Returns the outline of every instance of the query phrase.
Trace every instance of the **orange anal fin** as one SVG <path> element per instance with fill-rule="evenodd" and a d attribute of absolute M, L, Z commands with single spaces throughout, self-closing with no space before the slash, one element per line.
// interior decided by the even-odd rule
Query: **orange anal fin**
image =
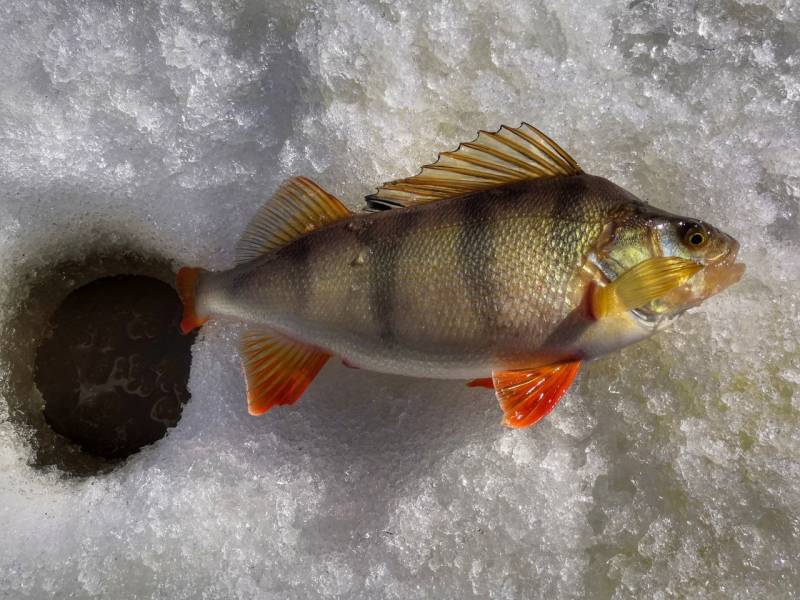
<path fill-rule="evenodd" d="M 206 323 L 210 319 L 198 317 L 196 310 L 196 289 L 202 270 L 197 268 L 182 267 L 177 274 L 176 287 L 183 306 L 183 316 L 180 326 L 181 333 L 185 335 Z"/>
<path fill-rule="evenodd" d="M 330 355 L 317 349 L 270 332 L 260 331 L 245 334 L 240 345 L 247 385 L 248 410 L 251 415 L 260 415 L 277 405 L 291 404 L 298 400 L 315 377 L 324 366 Z"/>
<path fill-rule="evenodd" d="M 469 387 L 482 387 L 490 389 L 494 389 L 494 382 L 492 378 L 479 378 L 468 382 L 467 385 Z"/>
<path fill-rule="evenodd" d="M 529 427 L 537 422 L 552 410 L 570 386 L 578 373 L 581 361 L 574 361 L 527 370 L 502 371 L 493 373 L 493 379 L 497 397 L 505 416 L 503 422 L 507 427 L 518 428 Z"/>

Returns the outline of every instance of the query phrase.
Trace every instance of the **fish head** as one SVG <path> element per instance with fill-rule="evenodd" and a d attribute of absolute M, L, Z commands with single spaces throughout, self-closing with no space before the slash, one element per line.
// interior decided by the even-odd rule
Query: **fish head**
<path fill-rule="evenodd" d="M 597 254 L 600 268 L 611 281 L 643 261 L 656 257 L 674 257 L 694 262 L 700 268 L 681 285 L 672 289 L 638 310 L 641 314 L 655 316 L 676 315 L 700 303 L 739 281 L 745 270 L 745 265 L 736 261 L 740 245 L 732 236 L 701 220 L 675 215 L 646 205 L 636 209 L 611 228 Z"/>

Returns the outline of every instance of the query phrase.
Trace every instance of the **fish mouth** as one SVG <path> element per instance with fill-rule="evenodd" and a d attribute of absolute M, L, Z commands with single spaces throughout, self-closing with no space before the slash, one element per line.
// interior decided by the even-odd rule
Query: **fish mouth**
<path fill-rule="evenodd" d="M 707 262 L 701 270 L 683 285 L 670 291 L 660 299 L 664 314 L 678 313 L 699 305 L 708 298 L 717 294 L 739 281 L 744 273 L 746 268 L 744 264 L 736 262 L 739 246 L 735 240 L 731 239 L 726 252 L 722 255 Z"/>
<path fill-rule="evenodd" d="M 720 292 L 738 282 L 744 274 L 746 267 L 744 263 L 737 263 L 736 260 L 739 248 L 739 243 L 732 239 L 728 251 L 721 257 L 711 262 L 703 269 L 704 277 L 704 292 L 703 296 L 707 298 Z"/>

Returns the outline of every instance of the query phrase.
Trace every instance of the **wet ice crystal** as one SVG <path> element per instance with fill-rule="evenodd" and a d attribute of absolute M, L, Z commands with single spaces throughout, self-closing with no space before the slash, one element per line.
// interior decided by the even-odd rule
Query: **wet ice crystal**
<path fill-rule="evenodd" d="M 800 222 L 800 5 L 794 0 L 579 2 L 522 1 L 169 0 L 122 3 L 13 0 L 1 4 L 0 167 L 0 358 L 0 597 L 306 598 L 311 597 L 435 598 L 670 598 L 786 598 L 800 596 Z M 742 283 L 688 315 L 671 331 L 590 366 L 550 418 L 529 431 L 503 430 L 492 394 L 453 382 L 411 380 L 328 366 L 300 403 L 255 420 L 245 413 L 234 328 L 214 324 L 205 329 L 195 346 L 190 401 L 178 428 L 110 473 L 76 479 L 33 465 L 32 437 L 14 418 L 15 407 L 40 401 L 28 375 L 11 372 L 9 363 L 25 365 L 41 323 L 20 309 L 30 277 L 62 259 L 77 260 L 92 247 L 133 248 L 208 268 L 228 267 L 239 231 L 281 178 L 309 175 L 353 205 L 380 181 L 405 175 L 481 129 L 524 121 L 535 123 L 564 145 L 588 171 L 611 179 L 658 206 L 714 222 L 740 240 L 748 272 Z"/>

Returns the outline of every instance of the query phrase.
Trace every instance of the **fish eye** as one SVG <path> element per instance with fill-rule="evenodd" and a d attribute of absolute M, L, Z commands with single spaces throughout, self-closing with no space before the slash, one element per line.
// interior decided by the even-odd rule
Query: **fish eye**
<path fill-rule="evenodd" d="M 703 247 L 706 243 L 708 239 L 708 234 L 700 224 L 693 224 L 689 226 L 684 234 L 684 240 L 686 244 L 692 248 L 697 249 Z"/>

